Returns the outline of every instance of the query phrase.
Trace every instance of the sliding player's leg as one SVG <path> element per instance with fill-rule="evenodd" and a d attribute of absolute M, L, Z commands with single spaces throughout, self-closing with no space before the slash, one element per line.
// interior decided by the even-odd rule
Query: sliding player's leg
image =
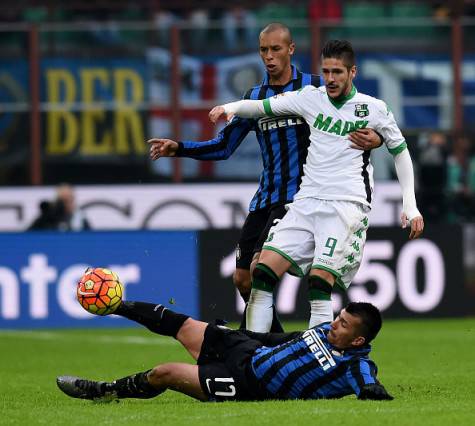
<path fill-rule="evenodd" d="M 208 323 L 192 319 L 187 315 L 175 312 L 160 304 L 131 301 L 123 301 L 120 305 L 113 313 L 136 322 L 144 326 L 154 333 L 175 338 L 182 344 L 195 359 L 198 358 L 205 331 Z"/>
<path fill-rule="evenodd" d="M 168 389 L 183 393 L 194 398 L 205 401 L 207 397 L 202 390 L 199 379 L 198 366 L 184 363 L 169 363 L 156 366 L 151 370 L 135 374 L 109 382 L 95 381 L 72 376 L 61 376 L 57 378 L 57 386 L 67 395 L 74 398 L 85 399 L 106 402 L 118 399 L 131 398 L 149 399 L 159 395 Z"/>
<path fill-rule="evenodd" d="M 205 331 L 208 323 L 194 319 L 186 315 L 175 312 L 161 305 L 141 302 L 130 302 L 124 301 L 116 311 L 115 314 L 120 315 L 143 325 L 153 332 L 159 334 L 176 338 L 184 346 L 194 359 L 198 358 L 203 340 Z"/>

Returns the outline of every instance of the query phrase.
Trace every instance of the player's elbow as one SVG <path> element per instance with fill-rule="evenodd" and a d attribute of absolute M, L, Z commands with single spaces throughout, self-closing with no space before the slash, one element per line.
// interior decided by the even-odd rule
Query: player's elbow
<path fill-rule="evenodd" d="M 225 152 L 217 159 L 220 160 L 226 160 L 230 158 L 231 154 L 230 152 Z"/>
<path fill-rule="evenodd" d="M 231 147 L 226 147 L 225 149 L 221 151 L 220 155 L 220 159 L 222 160 L 226 160 L 230 158 L 234 152 L 236 150 Z"/>

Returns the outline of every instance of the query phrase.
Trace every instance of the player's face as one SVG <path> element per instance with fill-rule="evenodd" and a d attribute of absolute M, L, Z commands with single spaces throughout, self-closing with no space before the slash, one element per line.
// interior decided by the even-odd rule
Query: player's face
<path fill-rule="evenodd" d="M 339 349 L 347 349 L 354 346 L 359 346 L 364 344 L 364 338 L 359 333 L 361 324 L 361 320 L 359 317 L 349 314 L 344 308 L 331 324 L 331 328 L 327 336 L 329 343 Z"/>
<path fill-rule="evenodd" d="M 352 87 L 352 81 L 356 74 L 356 65 L 349 68 L 345 65 L 341 59 L 333 58 L 324 58 L 322 64 L 322 72 L 328 96 L 335 98 L 348 95 L 351 91 Z"/>
<path fill-rule="evenodd" d="M 295 47 L 293 43 L 290 42 L 288 35 L 285 31 L 278 30 L 268 33 L 261 33 L 259 40 L 259 45 L 260 55 L 268 73 L 273 80 L 278 80 L 286 70 L 290 68 L 291 64 L 291 56 L 293 55 Z"/>

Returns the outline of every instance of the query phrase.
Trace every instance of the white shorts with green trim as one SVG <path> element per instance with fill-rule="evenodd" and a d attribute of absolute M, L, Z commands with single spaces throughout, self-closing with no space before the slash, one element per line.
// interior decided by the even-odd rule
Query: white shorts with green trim
<path fill-rule="evenodd" d="M 263 249 L 276 251 L 292 263 L 289 273 L 299 276 L 303 276 L 311 269 L 322 269 L 331 272 L 336 277 L 336 281 L 342 288 L 347 289 L 358 270 L 362 258 L 368 224 L 368 218 L 369 208 L 357 202 L 347 201 L 324 200 L 315 198 L 306 198 L 296 200 L 288 206 L 288 211 L 282 220 L 270 229 L 268 237 L 264 244 Z"/>

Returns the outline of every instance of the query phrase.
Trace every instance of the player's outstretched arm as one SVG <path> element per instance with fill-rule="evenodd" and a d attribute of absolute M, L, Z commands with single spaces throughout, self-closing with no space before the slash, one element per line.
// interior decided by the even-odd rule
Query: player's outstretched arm
<path fill-rule="evenodd" d="M 157 138 L 153 138 L 147 141 L 150 146 L 150 158 L 154 161 L 161 157 L 171 157 L 175 156 L 179 146 L 178 142 L 169 139 Z"/>
<path fill-rule="evenodd" d="M 192 158 L 198 160 L 226 160 L 234 153 L 248 134 L 254 127 L 254 120 L 247 119 L 236 117 L 225 126 L 218 134 L 215 138 L 204 141 L 180 141 L 180 142 L 162 138 L 154 138 L 149 140 L 150 148 L 150 157 L 154 161 L 161 157 L 181 157 Z"/>
<path fill-rule="evenodd" d="M 218 105 L 220 106 L 215 106 L 209 113 L 209 118 L 211 122 L 215 123 L 223 116 L 225 116 L 226 121 L 231 121 L 235 114 L 226 112 L 226 110 L 225 105 Z"/>
<path fill-rule="evenodd" d="M 355 393 L 360 400 L 364 400 L 368 399 L 373 400 L 392 400 L 393 398 L 379 381 L 376 376 L 376 367 L 373 361 L 361 358 L 352 362 L 349 367 L 346 376 Z"/>
<path fill-rule="evenodd" d="M 394 158 L 397 176 L 402 189 L 403 199 L 403 211 L 401 217 L 401 222 L 402 228 L 406 228 L 409 224 L 411 228 L 409 238 L 412 239 L 418 238 L 422 233 L 424 228 L 424 223 L 423 218 L 417 207 L 414 188 L 414 174 L 412 162 L 410 155 L 407 149 L 404 149 L 403 151 L 397 154 Z"/>
<path fill-rule="evenodd" d="M 209 113 L 209 117 L 212 122 L 216 122 L 221 117 L 225 115 L 228 120 L 235 116 L 246 118 L 257 118 L 267 116 L 273 117 L 274 116 L 285 115 L 290 113 L 304 116 L 305 102 L 305 98 L 309 95 L 313 95 L 313 91 L 318 89 L 312 86 L 307 86 L 301 90 L 290 92 L 285 92 L 273 97 L 262 100 L 252 100 L 246 99 L 214 107 Z"/>
<path fill-rule="evenodd" d="M 212 122 L 215 123 L 224 115 L 229 122 L 232 118 L 236 115 L 243 118 L 253 118 L 262 117 L 266 115 L 262 100 L 248 100 L 246 99 L 214 107 L 209 113 L 209 117 Z"/>

